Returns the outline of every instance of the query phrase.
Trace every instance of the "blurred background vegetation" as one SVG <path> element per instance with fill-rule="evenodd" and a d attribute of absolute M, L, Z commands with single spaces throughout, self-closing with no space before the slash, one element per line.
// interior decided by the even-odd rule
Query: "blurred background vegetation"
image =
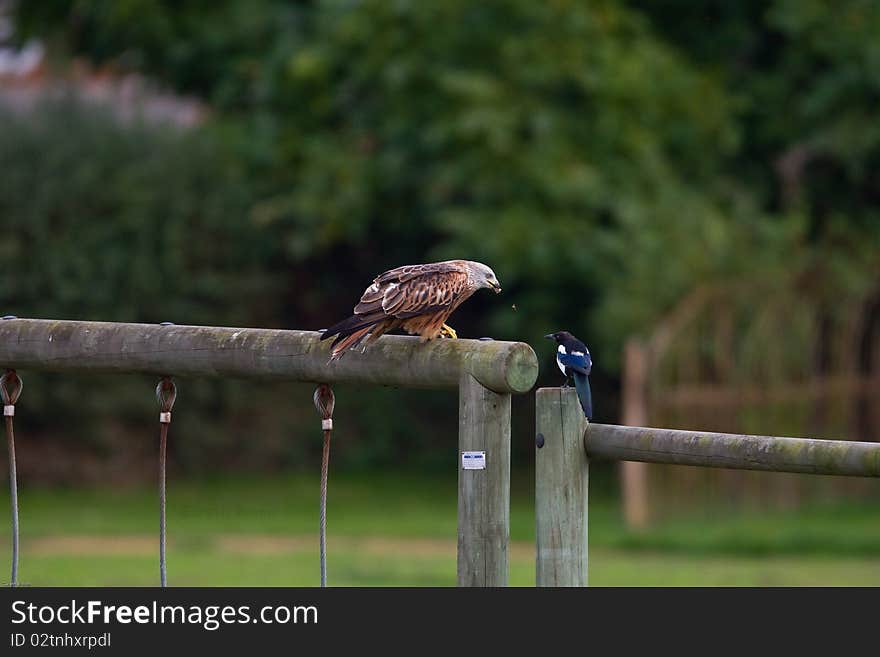
<path fill-rule="evenodd" d="M 593 381 L 598 421 L 619 422 L 622 355 L 627 338 L 651 338 L 656 325 L 699 288 L 736 289 L 740 314 L 768 305 L 813 310 L 832 319 L 840 299 L 852 299 L 866 317 L 880 317 L 880 5 L 872 0 L 752 0 L 434 1 L 345 0 L 305 1 L 3 0 L 5 48 L 13 54 L 40 43 L 41 64 L 24 76 L 0 75 L 0 311 L 30 317 L 319 329 L 346 315 L 374 275 L 398 264 L 462 257 L 491 264 L 505 287 L 502 297 L 475 296 L 452 319 L 461 336 L 524 340 L 534 345 L 543 366 L 539 385 L 559 384 L 546 332 L 565 327 L 586 341 L 594 355 Z M 153 381 L 98 377 L 86 379 L 24 373 L 22 481 L 148 483 L 153 470 Z M 171 446 L 174 475 L 315 470 L 320 449 L 309 386 L 247 386 L 234 382 L 182 381 Z M 349 472 L 406 465 L 420 472 L 447 472 L 455 454 L 455 395 L 342 387 L 337 392 L 338 439 L 334 446 L 334 468 Z M 780 352 L 809 369 L 820 356 L 774 324 L 740 348 L 755 363 Z M 534 403 L 528 395 L 514 402 L 514 469 L 530 470 Z M 599 490 L 613 491 L 614 469 L 597 469 Z M 691 351 L 724 347 L 693 339 Z M 749 378 L 731 354 L 733 377 Z M 150 113 L 157 96 L 173 109 Z M 175 102 L 186 108 L 186 121 L 174 115 Z M 868 347 L 861 361 L 880 360 Z M 121 93 L 96 96 L 119 83 Z M 131 79 L 144 94 L 127 94 Z"/>

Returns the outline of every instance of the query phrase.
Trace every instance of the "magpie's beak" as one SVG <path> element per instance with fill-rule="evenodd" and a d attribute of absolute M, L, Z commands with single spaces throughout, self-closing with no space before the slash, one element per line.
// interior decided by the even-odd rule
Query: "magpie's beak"
<path fill-rule="evenodd" d="M 544 336 L 545 339 L 554 340 L 555 340 L 555 338 L 554 334 L 551 333 Z"/>

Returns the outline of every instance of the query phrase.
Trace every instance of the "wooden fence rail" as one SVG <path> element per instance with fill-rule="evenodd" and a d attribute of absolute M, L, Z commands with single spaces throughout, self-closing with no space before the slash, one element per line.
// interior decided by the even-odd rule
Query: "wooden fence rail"
<path fill-rule="evenodd" d="M 330 341 L 319 342 L 320 333 L 309 331 L 22 319 L 0 320 L 0 365 L 10 368 L 61 371 L 126 373 L 202 377 L 226 376 L 253 379 L 337 383 L 353 383 L 422 388 L 457 388 L 462 374 L 467 373 L 485 387 L 497 393 L 523 393 L 531 389 L 537 377 L 538 366 L 534 350 L 526 343 L 476 340 L 438 340 L 422 345 L 416 337 L 385 336 L 362 352 L 351 352 L 328 364 Z"/>
<path fill-rule="evenodd" d="M 584 423 L 574 388 L 547 388 L 537 390 L 536 403 L 536 525 L 537 536 L 536 573 L 538 586 L 585 586 L 587 582 L 587 482 L 590 458 L 755 470 L 817 474 L 880 477 L 880 443 L 715 433 Z"/>
<path fill-rule="evenodd" d="M 459 459 L 458 514 L 458 584 L 465 586 L 505 586 L 508 580 L 511 394 L 529 392 L 538 376 L 538 362 L 533 349 L 525 343 L 484 340 L 437 340 L 424 344 L 414 337 L 384 336 L 361 352 L 346 353 L 340 360 L 328 364 L 330 341 L 319 341 L 320 333 L 307 331 L 23 319 L 0 319 L 0 368 L 70 372 L 140 373 L 159 376 L 222 377 L 326 383 L 368 384 L 420 388 L 458 388 L 460 400 L 458 436 L 460 451 L 485 452 L 482 468 L 464 469 Z"/>
<path fill-rule="evenodd" d="M 587 456 L 592 458 L 736 469 L 815 474 L 880 477 L 880 443 L 870 442 L 745 435 L 595 424 L 591 424 L 583 435 L 583 444 Z"/>

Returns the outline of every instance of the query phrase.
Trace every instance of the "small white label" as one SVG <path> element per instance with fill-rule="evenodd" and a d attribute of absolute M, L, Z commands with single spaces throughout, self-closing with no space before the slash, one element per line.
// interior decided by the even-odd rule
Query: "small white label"
<path fill-rule="evenodd" d="M 322 419 L 322 430 L 326 431 L 328 430 L 332 430 L 333 428 L 333 420 L 331 419 Z"/>
<path fill-rule="evenodd" d="M 15 406 L 13 405 L 4 405 L 4 416 L 7 417 L 11 417 L 15 415 Z"/>
<path fill-rule="evenodd" d="M 485 451 L 466 451 L 462 453 L 462 468 L 466 470 L 482 470 L 486 468 L 486 455 Z"/>
<path fill-rule="evenodd" d="M 159 417 L 159 419 L 160 423 L 167 424 L 171 423 L 171 412 L 160 412 Z"/>

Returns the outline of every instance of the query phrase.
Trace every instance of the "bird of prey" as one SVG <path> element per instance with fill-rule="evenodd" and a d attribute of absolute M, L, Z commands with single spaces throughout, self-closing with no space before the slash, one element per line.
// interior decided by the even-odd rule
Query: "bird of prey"
<path fill-rule="evenodd" d="M 553 340 L 558 344 L 556 358 L 557 365 L 566 377 L 565 387 L 569 386 L 569 379 L 574 379 L 574 383 L 579 400 L 586 418 L 592 419 L 592 399 L 588 376 L 591 370 L 592 364 L 590 353 L 585 344 L 565 330 L 546 335 L 545 338 Z"/>
<path fill-rule="evenodd" d="M 338 359 L 345 350 L 357 347 L 366 337 L 370 343 L 382 334 L 400 327 L 411 334 L 419 334 L 423 342 L 442 335 L 457 338 L 455 331 L 445 323 L 453 311 L 478 289 L 485 288 L 500 292 L 502 287 L 491 268 L 481 263 L 464 260 L 451 260 L 433 263 L 401 266 L 380 274 L 364 292 L 352 316 L 323 331 L 321 341 L 336 335 L 332 347 L 330 361 Z"/>

